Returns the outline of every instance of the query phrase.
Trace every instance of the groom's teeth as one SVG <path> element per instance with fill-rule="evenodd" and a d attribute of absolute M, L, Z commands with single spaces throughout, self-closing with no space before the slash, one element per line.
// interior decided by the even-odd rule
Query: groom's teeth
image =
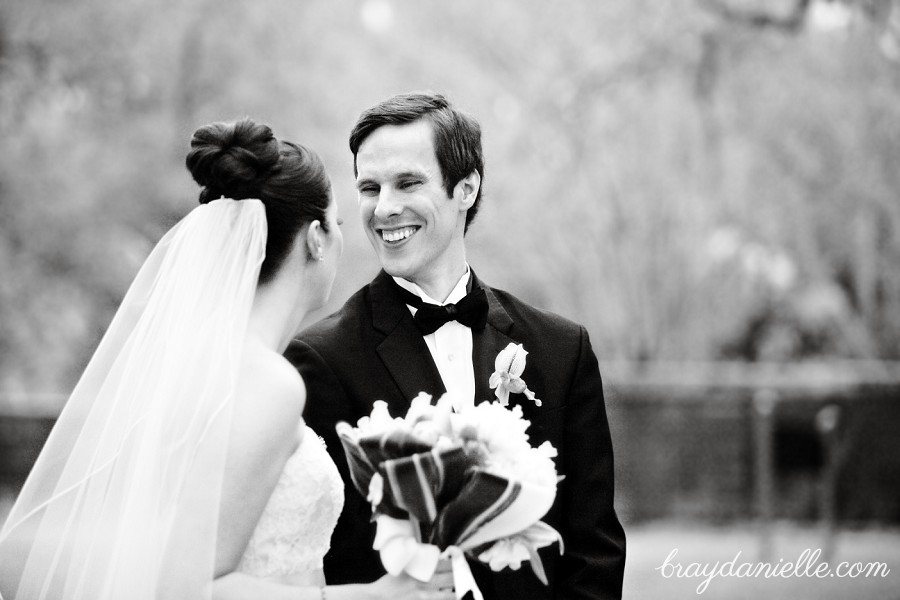
<path fill-rule="evenodd" d="M 416 231 L 416 227 L 406 227 L 401 229 L 391 230 L 382 230 L 382 236 L 384 241 L 389 242 L 397 242 L 405 239 L 411 236 Z"/>

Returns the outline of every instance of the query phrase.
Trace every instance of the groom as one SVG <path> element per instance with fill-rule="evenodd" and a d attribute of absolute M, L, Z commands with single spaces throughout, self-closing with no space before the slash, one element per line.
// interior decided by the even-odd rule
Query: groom
<path fill-rule="evenodd" d="M 307 389 L 306 421 L 324 438 L 345 482 L 346 505 L 334 533 L 325 566 L 328 583 L 371 582 L 384 572 L 372 547 L 374 529 L 368 504 L 352 485 L 334 425 L 341 420 L 352 424 L 369 413 L 375 399 L 387 401 L 392 416 L 404 416 L 411 399 L 423 390 L 437 398 L 447 390 L 468 404 L 495 399 L 488 383 L 497 354 L 511 342 L 522 344 L 529 353 L 522 378 L 543 404 L 539 407 L 521 395 L 512 395 L 509 402 L 522 405 L 533 446 L 548 440 L 558 449 L 557 468 L 563 477 L 555 504 L 543 520 L 561 533 L 566 553 L 560 557 L 557 544 L 539 551 L 550 585 L 540 583 L 526 563 L 519 571 L 494 572 L 473 562 L 473 571 L 485 598 L 621 598 L 626 539 L 613 507 L 613 457 L 598 364 L 585 329 L 556 315 L 533 308 L 504 291 L 489 287 L 477 277 L 466 262 L 465 233 L 478 210 L 484 168 L 479 124 L 436 94 L 406 94 L 392 97 L 362 113 L 350 136 L 362 224 L 383 268 L 373 281 L 353 295 L 338 312 L 303 331 L 285 353 L 304 377 Z M 432 306 L 456 304 L 448 310 Z"/>

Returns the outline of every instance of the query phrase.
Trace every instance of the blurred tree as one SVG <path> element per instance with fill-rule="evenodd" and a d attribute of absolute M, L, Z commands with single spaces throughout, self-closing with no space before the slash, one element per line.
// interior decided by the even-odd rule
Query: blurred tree
<path fill-rule="evenodd" d="M 900 101 L 899 0 L 627 0 L 567 3 L 381 0 L 244 3 L 233 0 L 196 3 L 86 0 L 79 3 L 5 0 L 0 12 L 0 390 L 66 391 L 78 375 L 140 262 L 162 233 L 193 206 L 196 189 L 182 165 L 191 131 L 205 122 L 251 115 L 271 124 L 278 135 L 307 144 L 324 156 L 345 218 L 357 210 L 346 136 L 360 110 L 391 94 L 416 88 L 443 91 L 482 120 L 486 149 L 485 207 L 470 234 L 470 261 L 484 279 L 588 325 L 602 358 L 790 360 L 811 357 L 900 358 Z M 336 307 L 378 268 L 359 225 L 350 217 L 342 272 L 327 311 Z"/>

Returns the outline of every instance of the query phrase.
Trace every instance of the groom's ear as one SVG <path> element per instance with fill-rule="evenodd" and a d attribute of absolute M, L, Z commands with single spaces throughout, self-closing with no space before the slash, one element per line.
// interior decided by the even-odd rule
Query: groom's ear
<path fill-rule="evenodd" d="M 477 171 L 473 170 L 470 174 L 460 180 L 454 188 L 454 199 L 459 198 L 460 202 L 460 211 L 466 211 L 473 206 L 477 197 L 480 188 L 481 178 Z"/>

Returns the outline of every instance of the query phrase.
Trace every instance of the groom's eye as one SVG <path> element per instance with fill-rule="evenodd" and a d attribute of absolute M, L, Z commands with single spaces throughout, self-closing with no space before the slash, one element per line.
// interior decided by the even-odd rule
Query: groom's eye
<path fill-rule="evenodd" d="M 402 190 L 406 190 L 419 185 L 422 181 L 415 179 L 408 179 L 406 180 L 401 180 L 398 184 L 398 188 Z"/>
<path fill-rule="evenodd" d="M 358 193 L 361 195 L 370 195 L 377 194 L 378 190 L 377 186 L 371 185 L 363 185 L 358 188 Z"/>

